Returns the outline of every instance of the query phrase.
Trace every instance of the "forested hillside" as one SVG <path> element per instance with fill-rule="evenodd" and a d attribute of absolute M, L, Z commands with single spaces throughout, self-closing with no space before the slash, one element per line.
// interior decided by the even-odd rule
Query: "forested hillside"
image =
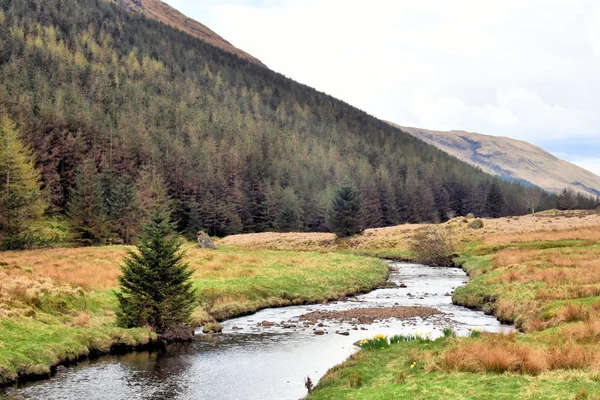
<path fill-rule="evenodd" d="M 95 231 L 79 234 L 91 244 L 110 238 L 130 242 L 139 228 L 139 222 L 150 201 L 160 198 L 170 201 L 180 228 L 192 234 L 202 228 L 215 235 L 272 230 L 326 231 L 325 216 L 333 189 L 347 182 L 360 190 L 363 219 L 368 228 L 407 222 L 440 221 L 457 214 L 495 215 L 527 213 L 526 195 L 537 192 L 540 208 L 555 207 L 555 198 L 517 184 L 500 181 L 371 116 L 340 101 L 163 24 L 101 0 L 5 0 L 0 3 L 0 109 L 15 122 L 24 143 L 32 148 L 48 205 L 47 213 L 63 214 Z"/>

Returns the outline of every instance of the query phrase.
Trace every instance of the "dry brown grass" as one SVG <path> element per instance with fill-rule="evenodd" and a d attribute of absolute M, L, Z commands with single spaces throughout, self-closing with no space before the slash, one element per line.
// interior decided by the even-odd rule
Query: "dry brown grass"
<path fill-rule="evenodd" d="M 513 334 L 490 334 L 474 340 L 459 339 L 441 354 L 438 363 L 443 368 L 450 371 L 456 371 L 482 373 L 490 372 L 497 373 L 510 372 L 535 375 L 552 370 L 588 369 L 596 369 L 598 365 L 598 353 L 595 347 L 586 346 L 576 343 L 569 343 L 548 347 L 534 347 L 518 342 Z"/>
<path fill-rule="evenodd" d="M 351 238 L 337 239 L 334 234 L 326 233 L 267 233 L 235 235 L 222 239 L 219 243 L 257 249 L 309 251 L 329 251 L 350 249 L 371 251 L 393 249 L 400 251 L 408 251 L 410 246 L 412 237 L 416 231 L 429 225 L 400 225 L 392 227 L 368 229 L 362 234 Z"/>
<path fill-rule="evenodd" d="M 117 286 L 120 273 L 120 267 L 126 254 L 128 247 L 122 246 L 107 246 L 103 247 L 71 248 L 0 252 L 0 262 L 12 267 L 0 269 L 0 273 L 25 277 L 43 282 L 54 282 L 58 285 L 67 285 L 89 289 L 105 289 Z M 256 275 L 262 262 L 260 258 L 252 254 L 235 254 L 198 249 L 191 245 L 186 245 L 187 260 L 195 271 L 195 277 L 213 277 L 217 276 L 221 278 L 240 277 L 250 277 Z M 299 265 L 304 262 L 301 258 L 288 261 L 293 264 Z"/>
<path fill-rule="evenodd" d="M 548 362 L 544 352 L 516 342 L 513 334 L 504 335 L 500 334 L 484 335 L 481 339 L 468 341 L 463 339 L 458 339 L 454 345 L 444 351 L 440 357 L 440 363 L 446 370 L 481 373 L 490 372 L 497 373 L 512 372 L 536 375 L 548 370 Z"/>
<path fill-rule="evenodd" d="M 31 272 L 17 267 L 4 266 L 0 270 L 0 317 L 21 316 L 29 313 L 33 313 L 32 309 L 40 305 L 43 297 L 48 296 L 59 296 L 63 295 L 74 296 L 81 296 L 84 292 L 82 288 L 65 285 L 55 285 L 54 281 L 50 278 L 37 276 Z"/>
<path fill-rule="evenodd" d="M 13 251 L 0 253 L 0 261 L 11 265 L 15 265 L 25 270 L 29 270 L 34 276 L 42 278 L 49 278 L 61 286 L 66 284 L 87 289 L 100 289 L 113 287 L 117 285 L 117 279 L 120 273 L 119 266 L 126 252 L 126 248 L 121 246 L 112 247 L 69 248 L 55 249 L 48 249 L 25 251 Z"/>
<path fill-rule="evenodd" d="M 311 251 L 328 251 L 351 250 L 384 256 L 388 254 L 392 255 L 403 252 L 408 253 L 414 238 L 418 233 L 433 227 L 442 231 L 450 231 L 457 243 L 463 243 L 484 238 L 485 244 L 511 243 L 541 240 L 581 239 L 590 240 L 600 240 L 600 213 L 577 212 L 550 212 L 511 218 L 485 219 L 483 229 L 471 229 L 468 224 L 471 220 L 461 217 L 455 218 L 442 225 L 417 224 L 409 224 L 383 228 L 368 229 L 362 235 L 340 240 L 330 233 L 269 233 L 234 235 L 221 240 L 219 243 L 257 249 Z"/>

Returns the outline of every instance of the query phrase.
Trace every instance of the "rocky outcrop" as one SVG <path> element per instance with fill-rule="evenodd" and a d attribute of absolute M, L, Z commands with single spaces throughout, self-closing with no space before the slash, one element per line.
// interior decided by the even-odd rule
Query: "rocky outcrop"
<path fill-rule="evenodd" d="M 197 239 L 199 248 L 204 249 L 209 249 L 216 250 L 216 247 L 211 239 L 207 234 L 202 231 L 201 230 L 198 234 Z"/>

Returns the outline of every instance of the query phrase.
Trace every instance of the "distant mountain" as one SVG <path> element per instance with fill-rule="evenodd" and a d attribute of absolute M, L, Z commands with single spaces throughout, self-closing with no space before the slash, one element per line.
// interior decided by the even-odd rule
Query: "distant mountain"
<path fill-rule="evenodd" d="M 177 10 L 159 0 L 108 0 L 122 6 L 132 12 L 137 12 L 141 13 L 147 17 L 161 22 L 176 28 L 223 50 L 260 65 L 264 65 L 261 61 L 247 53 L 237 48 L 204 25 L 186 16 Z"/>
<path fill-rule="evenodd" d="M 578 166 L 558 158 L 538 147 L 526 142 L 505 137 L 500 137 L 462 131 L 452 131 L 446 132 L 406 127 L 398 127 L 404 131 L 452 155 L 461 160 L 478 167 L 487 173 L 500 176 L 505 179 L 530 183 L 551 192 L 556 193 L 567 187 L 585 195 L 600 196 L 600 177 Z"/>

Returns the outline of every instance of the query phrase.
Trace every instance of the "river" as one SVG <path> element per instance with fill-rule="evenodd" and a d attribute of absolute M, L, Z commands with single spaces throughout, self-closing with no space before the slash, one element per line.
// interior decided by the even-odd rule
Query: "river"
<path fill-rule="evenodd" d="M 401 263 L 391 265 L 397 269 L 391 273 L 389 281 L 407 287 L 379 289 L 346 301 L 320 305 L 307 305 L 263 310 L 253 315 L 229 320 L 224 323 L 224 334 L 215 336 L 199 335 L 193 343 L 169 346 L 165 351 L 132 353 L 120 356 L 108 356 L 78 364 L 59 373 L 47 380 L 26 384 L 0 392 L 1 399 L 215 399 L 278 399 L 298 399 L 306 395 L 304 380 L 308 375 L 315 384 L 332 367 L 340 363 L 358 349 L 352 343 L 379 333 L 389 335 L 415 333 L 430 334 L 434 337 L 440 336 L 444 328 L 451 327 L 459 334 L 467 334 L 472 328 L 495 332 L 510 328 L 501 324 L 493 317 L 452 304 L 449 294 L 468 280 L 463 270 Z M 356 326 L 356 331 L 353 324 L 324 322 L 325 326 L 317 328 L 327 332 L 323 335 L 314 335 L 314 326 L 306 327 L 296 318 L 311 311 L 330 310 L 344 310 L 362 307 L 399 306 L 426 306 L 435 308 L 444 314 L 423 319 L 391 320 Z M 279 326 L 265 327 L 259 324 L 263 321 L 277 322 Z M 339 329 L 348 332 L 348 337 L 335 334 Z M 297 326 L 284 328 L 283 322 Z"/>

